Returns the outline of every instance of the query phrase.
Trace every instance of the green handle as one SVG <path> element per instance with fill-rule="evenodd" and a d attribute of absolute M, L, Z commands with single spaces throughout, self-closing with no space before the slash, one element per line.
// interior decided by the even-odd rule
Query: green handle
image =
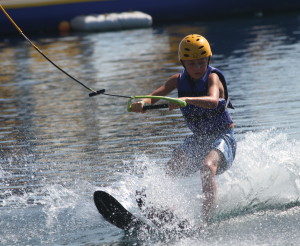
<path fill-rule="evenodd" d="M 180 107 L 184 107 L 188 104 L 186 102 L 180 99 L 168 97 L 162 96 L 151 96 L 148 95 L 144 96 L 133 96 L 128 100 L 127 107 L 128 112 L 131 112 L 131 104 L 132 100 L 137 99 L 147 98 L 163 100 L 170 102 L 175 103 L 180 105 Z"/>

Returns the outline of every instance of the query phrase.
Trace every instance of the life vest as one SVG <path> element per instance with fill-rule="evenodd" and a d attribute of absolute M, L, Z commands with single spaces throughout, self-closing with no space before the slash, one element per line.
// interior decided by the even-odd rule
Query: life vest
<path fill-rule="evenodd" d="M 196 81 L 192 81 L 190 77 L 185 69 L 180 73 L 178 80 L 178 97 L 196 97 L 207 96 L 208 90 L 208 78 L 211 73 L 216 73 L 219 77 L 223 85 L 224 89 L 225 99 L 219 99 L 219 102 L 216 108 L 212 109 L 204 108 L 197 106 L 189 104 L 185 107 L 180 108 L 188 127 L 195 133 L 200 134 L 209 134 L 214 132 L 218 132 L 228 128 L 231 123 L 233 123 L 228 112 L 227 107 L 233 108 L 231 102 L 229 101 L 227 87 L 225 78 L 223 74 L 220 70 L 210 66 L 209 65 L 206 72 L 202 78 Z"/>

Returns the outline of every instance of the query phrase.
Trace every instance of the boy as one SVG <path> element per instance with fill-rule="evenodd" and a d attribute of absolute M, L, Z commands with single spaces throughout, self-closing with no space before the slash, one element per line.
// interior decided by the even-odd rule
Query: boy
<path fill-rule="evenodd" d="M 187 125 L 194 134 L 185 139 L 183 144 L 174 150 L 172 158 L 167 164 L 167 173 L 171 175 L 189 175 L 199 170 L 201 174 L 203 194 L 204 194 L 202 209 L 203 220 L 206 224 L 212 211 L 215 199 L 216 193 L 215 175 L 221 174 L 231 166 L 235 156 L 236 148 L 236 143 L 233 133 L 234 126 L 226 107 L 234 108 L 229 101 L 225 78 L 220 70 L 209 66 L 210 59 L 212 54 L 208 41 L 202 36 L 195 34 L 191 34 L 182 39 L 179 45 L 178 55 L 184 69 L 181 73 L 174 74 L 164 84 L 149 95 L 161 96 L 165 96 L 175 89 L 178 88 L 178 98 L 187 102 L 187 106 L 180 109 Z M 143 107 L 145 103 L 149 104 L 153 104 L 158 100 L 150 99 L 143 99 L 143 100 L 132 104 L 132 112 L 144 113 Z M 169 103 L 169 110 L 180 108 L 177 104 Z"/>

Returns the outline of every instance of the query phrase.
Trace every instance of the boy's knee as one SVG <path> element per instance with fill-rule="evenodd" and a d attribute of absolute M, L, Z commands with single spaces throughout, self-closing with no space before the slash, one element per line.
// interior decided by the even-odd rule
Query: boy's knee
<path fill-rule="evenodd" d="M 172 176 L 179 176 L 183 175 L 183 173 L 186 167 L 187 163 L 187 161 L 184 152 L 179 150 L 174 153 L 172 159 L 169 161 L 168 162 L 166 166 L 166 174 Z"/>
<path fill-rule="evenodd" d="M 216 162 L 212 161 L 208 160 L 210 161 L 204 161 L 203 164 L 201 171 L 202 173 L 207 175 L 210 174 L 215 175 L 217 170 L 218 166 Z"/>
<path fill-rule="evenodd" d="M 182 163 L 179 161 L 175 159 L 172 159 L 167 163 L 166 168 L 166 174 L 170 176 L 179 176 L 181 174 L 182 170 Z"/>
<path fill-rule="evenodd" d="M 204 159 L 202 169 L 203 169 L 202 171 L 206 173 L 208 172 L 212 174 L 212 175 L 216 175 L 217 169 L 219 164 L 220 166 L 221 158 L 218 152 L 217 151 L 213 151 Z"/>

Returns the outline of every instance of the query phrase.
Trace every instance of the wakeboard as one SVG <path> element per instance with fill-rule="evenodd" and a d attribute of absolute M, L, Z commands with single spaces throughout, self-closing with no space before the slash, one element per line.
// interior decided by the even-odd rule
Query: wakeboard
<path fill-rule="evenodd" d="M 122 204 L 118 202 L 115 198 L 106 192 L 104 191 L 95 191 L 94 194 L 94 201 L 97 208 L 99 212 L 103 217 L 105 220 L 117 227 L 123 230 L 127 231 L 133 229 L 140 229 L 144 228 L 148 230 L 151 230 L 151 226 L 139 218 L 135 216 L 122 206 Z"/>

